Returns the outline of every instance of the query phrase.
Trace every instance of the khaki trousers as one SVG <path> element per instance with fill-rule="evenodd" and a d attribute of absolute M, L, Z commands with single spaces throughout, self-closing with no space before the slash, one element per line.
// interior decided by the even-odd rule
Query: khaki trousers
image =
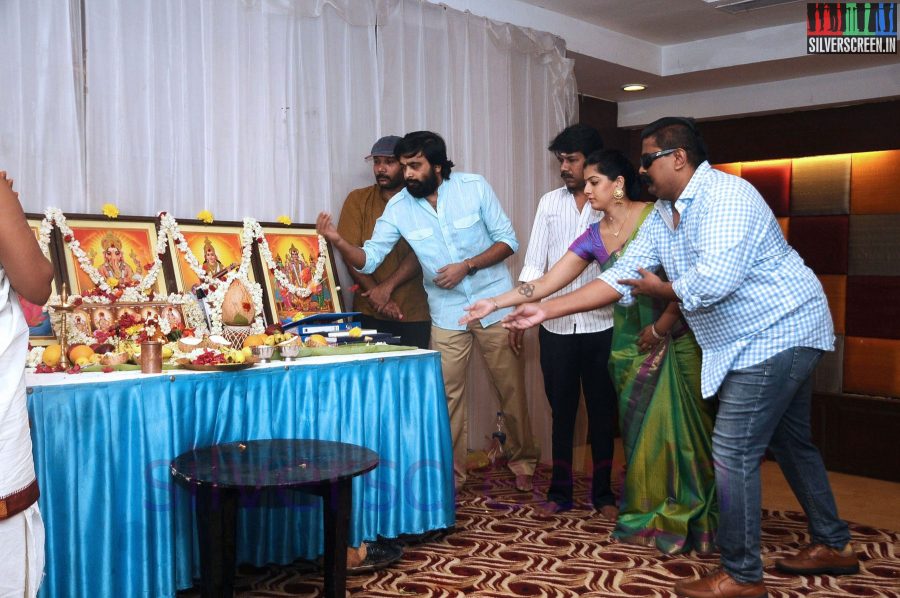
<path fill-rule="evenodd" d="M 509 457 L 508 467 L 517 475 L 533 475 L 540 452 L 534 440 L 525 391 L 523 361 L 513 353 L 508 344 L 508 333 L 499 322 L 484 329 L 477 323 L 462 331 L 444 329 L 432 326 L 432 348 L 441 353 L 441 358 L 454 452 L 454 469 L 457 488 L 463 484 L 467 476 L 465 468 L 468 444 L 467 407 L 465 399 L 468 367 L 473 340 L 477 342 L 486 362 L 490 380 L 499 397 L 501 410 L 504 416 L 507 437 L 504 447 Z"/>

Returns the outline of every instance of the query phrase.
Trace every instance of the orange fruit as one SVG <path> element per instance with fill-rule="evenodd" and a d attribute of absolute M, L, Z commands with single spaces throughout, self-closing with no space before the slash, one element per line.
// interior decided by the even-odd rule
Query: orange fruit
<path fill-rule="evenodd" d="M 242 344 L 242 348 L 252 347 L 262 345 L 264 345 L 266 336 L 265 334 L 254 334 L 246 337 Z"/>
<path fill-rule="evenodd" d="M 77 363 L 80 358 L 90 358 L 94 353 L 93 349 L 86 345 L 82 344 L 77 344 L 69 348 L 68 354 L 68 358 L 71 363 Z"/>
<path fill-rule="evenodd" d="M 61 348 L 59 344 L 51 344 L 46 347 L 43 353 L 42 361 L 49 367 L 55 367 L 59 364 L 62 354 Z"/>

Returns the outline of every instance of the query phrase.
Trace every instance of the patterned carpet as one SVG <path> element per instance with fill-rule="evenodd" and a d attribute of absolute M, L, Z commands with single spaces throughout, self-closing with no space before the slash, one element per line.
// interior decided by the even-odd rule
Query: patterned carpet
<path fill-rule="evenodd" d="M 348 595 L 355 597 L 421 596 L 426 597 L 494 597 L 519 596 L 568 597 L 674 596 L 670 589 L 675 581 L 695 576 L 716 566 L 718 557 L 693 555 L 663 556 L 653 549 L 616 543 L 610 537 L 613 523 L 602 520 L 584 500 L 587 495 L 587 480 L 577 480 L 576 499 L 581 501 L 575 510 L 551 516 L 540 515 L 533 507 L 543 499 L 537 491 L 532 496 L 515 490 L 511 474 L 504 470 L 489 470 L 473 477 L 458 498 L 456 529 L 433 533 L 421 542 L 408 545 L 403 559 L 387 570 L 348 579 Z M 808 543 L 805 518 L 801 513 L 770 511 L 763 514 L 762 542 L 766 571 L 765 580 L 772 598 L 803 596 L 825 598 L 850 596 L 867 597 L 900 597 L 900 533 L 852 524 L 853 543 L 861 556 L 863 570 L 859 575 L 839 577 L 821 576 L 800 577 L 777 574 L 772 566 L 775 559 Z M 237 595 L 251 597 L 320 596 L 322 580 L 312 563 L 298 562 L 288 566 L 240 567 Z M 545 490 L 549 471 L 542 468 L 536 478 L 536 489 Z M 178 594 L 191 597 L 192 591 Z"/>

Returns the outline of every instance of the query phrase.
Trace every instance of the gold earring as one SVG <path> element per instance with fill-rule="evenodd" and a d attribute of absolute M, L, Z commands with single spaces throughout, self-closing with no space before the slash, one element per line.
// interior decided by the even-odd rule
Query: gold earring
<path fill-rule="evenodd" d="M 625 195 L 623 189 L 617 187 L 614 191 L 612 195 L 615 201 L 615 205 L 621 205 L 625 202 L 623 200 Z"/>

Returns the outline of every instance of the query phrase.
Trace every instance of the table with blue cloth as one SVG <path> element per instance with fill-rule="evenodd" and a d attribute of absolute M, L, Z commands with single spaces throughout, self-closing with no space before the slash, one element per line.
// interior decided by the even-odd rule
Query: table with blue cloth
<path fill-rule="evenodd" d="M 39 502 L 46 528 L 47 568 L 40 596 L 174 596 L 176 590 L 191 587 L 200 571 L 190 490 L 172 481 L 168 467 L 174 457 L 193 448 L 243 440 L 282 438 L 305 438 L 340 441 L 367 447 L 380 455 L 379 467 L 354 481 L 349 543 L 445 528 L 454 524 L 454 495 L 451 440 L 438 352 L 412 350 L 401 352 L 334 357 L 311 357 L 289 364 L 277 362 L 232 372 L 168 371 L 156 376 L 136 373 L 34 374 L 26 375 L 36 470 L 41 493 Z M 319 499 L 272 495 L 258 508 L 241 508 L 238 523 L 238 562 L 260 565 L 315 558 L 324 548 Z"/>

